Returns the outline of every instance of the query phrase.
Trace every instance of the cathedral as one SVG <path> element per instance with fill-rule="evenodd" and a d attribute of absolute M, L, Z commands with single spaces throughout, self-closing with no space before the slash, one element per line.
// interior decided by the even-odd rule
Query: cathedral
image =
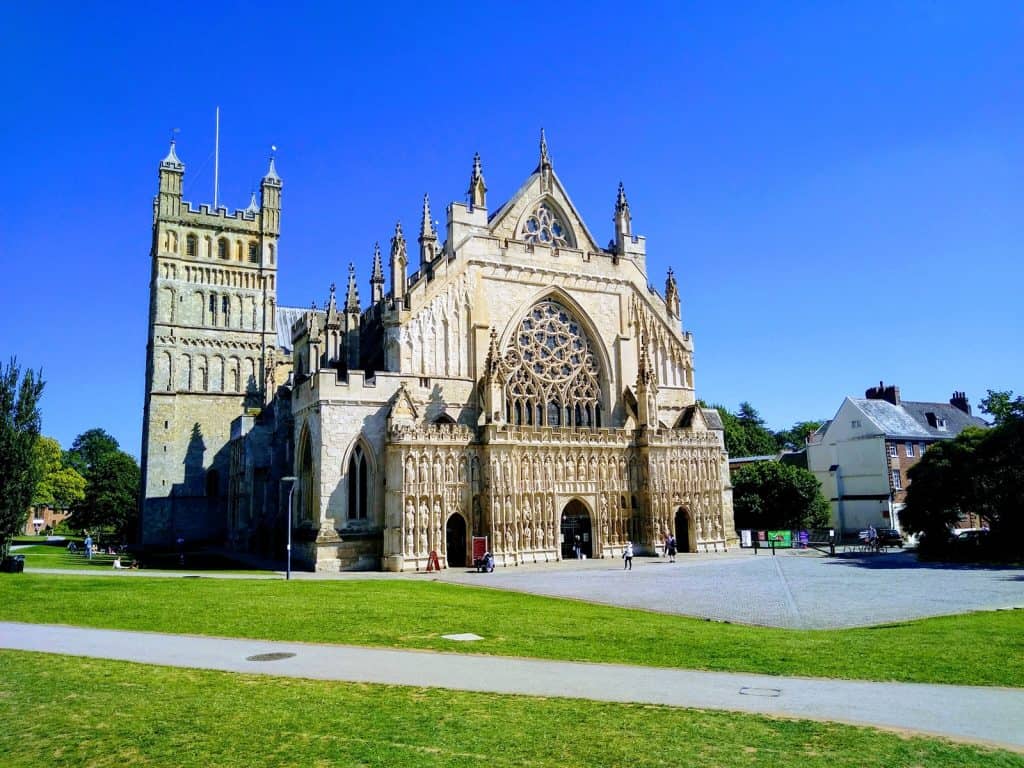
<path fill-rule="evenodd" d="M 695 394 L 692 335 L 682 328 L 678 285 L 670 268 L 661 294 L 648 281 L 645 238 L 633 233 L 630 206 L 621 183 L 615 196 L 613 238 L 600 247 L 557 175 L 542 131 L 537 166 L 507 202 L 490 208 L 481 159 L 474 157 L 465 201 L 448 204 L 442 238 L 425 197 L 414 244 L 398 222 L 386 246 L 373 248 L 368 302 L 361 299 L 355 266 L 350 265 L 343 293 L 332 284 L 325 303 L 305 309 L 276 305 L 282 186 L 273 161 L 247 208 L 235 211 L 182 201 L 183 164 L 174 145 L 159 166 L 159 189 L 154 205 L 143 447 L 142 544 L 160 548 L 183 538 L 279 557 L 290 525 L 294 560 L 312 570 L 424 570 L 435 556 L 440 567 L 471 566 L 474 547 L 492 552 L 498 567 L 585 557 L 618 557 L 629 541 L 640 554 L 660 554 L 666 536 L 675 535 L 680 551 L 718 551 L 736 544 L 727 458 L 718 412 L 699 407 Z M 419 255 L 410 274 L 410 251 Z"/>

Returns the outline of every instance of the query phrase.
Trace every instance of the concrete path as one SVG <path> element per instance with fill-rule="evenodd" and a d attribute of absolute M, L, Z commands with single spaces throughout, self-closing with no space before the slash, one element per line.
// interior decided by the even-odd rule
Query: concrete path
<path fill-rule="evenodd" d="M 999 688 L 843 681 L 839 680 L 775 677 L 741 673 L 718 673 L 609 664 L 574 663 L 491 656 L 105 630 L 61 626 L 0 622 L 0 648 L 45 652 L 173 666 L 314 679 L 444 688 L 470 691 L 586 699 L 729 710 L 795 718 L 826 720 L 941 736 L 961 741 L 984 743 L 1024 753 L 1024 690 Z M 287 654 L 285 658 L 263 661 L 252 658 L 264 654 Z"/>

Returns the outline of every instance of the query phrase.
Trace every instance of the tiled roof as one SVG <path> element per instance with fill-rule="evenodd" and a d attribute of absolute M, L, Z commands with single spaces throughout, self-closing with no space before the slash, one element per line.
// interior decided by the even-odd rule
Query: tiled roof
<path fill-rule="evenodd" d="M 850 399 L 887 437 L 929 439 L 950 438 L 954 437 L 967 426 L 986 426 L 984 420 L 969 415 L 947 403 L 934 403 L 902 401 L 900 405 L 895 405 L 885 400 L 858 398 Z M 929 413 L 934 414 L 936 426 L 932 426 L 928 418 Z M 945 420 L 946 429 L 940 429 L 937 425 L 940 420 Z"/>
<path fill-rule="evenodd" d="M 276 312 L 276 321 L 277 343 L 278 347 L 290 353 L 292 349 L 292 340 L 291 329 L 293 324 L 309 310 L 305 308 L 278 306 Z"/>

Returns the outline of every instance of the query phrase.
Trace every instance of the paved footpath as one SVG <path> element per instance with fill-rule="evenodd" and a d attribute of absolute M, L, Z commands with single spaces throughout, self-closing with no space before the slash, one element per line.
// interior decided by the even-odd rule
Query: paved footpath
<path fill-rule="evenodd" d="M 313 679 L 444 688 L 470 691 L 562 697 L 740 711 L 786 717 L 833 721 L 915 732 L 1024 751 L 1024 689 L 867 682 L 708 672 L 623 665 L 563 662 L 492 656 L 107 630 L 63 626 L 0 622 L 0 648 L 63 654 L 172 666 Z M 253 660 L 259 654 L 290 654 L 285 658 L 269 661 Z"/>

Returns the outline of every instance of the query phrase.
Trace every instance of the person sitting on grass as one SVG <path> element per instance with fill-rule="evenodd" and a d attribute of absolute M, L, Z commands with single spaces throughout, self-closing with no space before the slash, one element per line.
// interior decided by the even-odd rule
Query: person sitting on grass
<path fill-rule="evenodd" d="M 113 568 L 118 570 L 127 568 L 126 566 L 122 565 L 120 557 L 116 557 L 113 562 Z"/>

